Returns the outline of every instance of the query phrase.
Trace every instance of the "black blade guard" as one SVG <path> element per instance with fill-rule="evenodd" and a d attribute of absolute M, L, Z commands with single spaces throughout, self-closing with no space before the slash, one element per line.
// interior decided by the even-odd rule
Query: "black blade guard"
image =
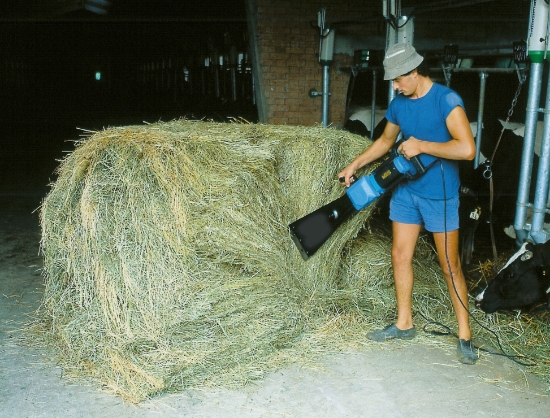
<path fill-rule="evenodd" d="M 339 226 L 357 212 L 346 193 L 343 196 L 288 225 L 293 240 L 304 260 L 306 260 L 316 252 L 328 239 Z"/>

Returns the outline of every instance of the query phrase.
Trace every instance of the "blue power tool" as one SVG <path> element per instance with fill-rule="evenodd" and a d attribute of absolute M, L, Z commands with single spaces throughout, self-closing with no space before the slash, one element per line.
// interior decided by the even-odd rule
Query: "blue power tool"
<path fill-rule="evenodd" d="M 370 174 L 354 180 L 343 196 L 290 224 L 289 229 L 293 240 L 305 261 L 316 252 L 341 224 L 362 209 L 368 206 L 400 182 L 407 179 L 415 179 L 421 176 L 431 167 L 432 163 L 425 167 L 418 156 L 414 157 L 409 160 L 393 151 L 390 157 L 385 161 L 374 171 Z M 341 183 L 345 180 L 340 178 Z"/>

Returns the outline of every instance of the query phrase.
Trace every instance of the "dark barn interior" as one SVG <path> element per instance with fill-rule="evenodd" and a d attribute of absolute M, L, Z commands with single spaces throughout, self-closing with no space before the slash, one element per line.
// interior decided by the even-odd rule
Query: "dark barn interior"
<path fill-rule="evenodd" d="M 2 176 L 0 191 L 5 194 L 43 194 L 59 158 L 72 148 L 71 140 L 78 138 L 81 129 L 98 130 L 104 127 L 167 120 L 186 116 L 224 121 L 229 113 L 255 121 L 257 116 L 252 91 L 251 67 L 247 62 L 248 48 L 244 2 L 210 1 L 206 3 L 162 1 L 152 3 L 127 0 L 116 1 L 54 2 L 18 2 L 19 7 L 7 2 L 0 7 L 0 49 L 2 53 L 1 89 L 2 113 Z"/>

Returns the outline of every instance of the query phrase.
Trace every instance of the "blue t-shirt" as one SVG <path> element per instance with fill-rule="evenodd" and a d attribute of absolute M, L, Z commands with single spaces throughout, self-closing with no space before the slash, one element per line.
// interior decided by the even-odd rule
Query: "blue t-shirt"
<path fill-rule="evenodd" d="M 420 140 L 436 142 L 446 142 L 453 139 L 445 123 L 446 119 L 452 110 L 457 106 L 464 108 L 463 101 L 457 93 L 442 85 L 434 83 L 428 93 L 423 97 L 415 99 L 399 94 L 391 102 L 386 113 L 386 119 L 392 123 L 399 126 L 405 140 L 412 136 Z M 458 168 L 458 161 L 439 158 L 443 166 L 443 174 L 440 167 L 440 163 L 436 162 L 425 174 L 418 179 L 402 182 L 399 186 L 409 188 L 411 192 L 420 197 L 435 199 L 452 198 L 458 194 L 460 183 Z M 426 167 L 437 158 L 426 154 L 421 154 L 420 159 Z M 443 177 L 445 181 L 445 188 L 443 188 Z"/>

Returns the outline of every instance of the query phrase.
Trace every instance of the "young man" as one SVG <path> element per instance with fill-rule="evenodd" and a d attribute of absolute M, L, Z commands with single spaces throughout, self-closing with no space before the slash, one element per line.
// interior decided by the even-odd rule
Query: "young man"
<path fill-rule="evenodd" d="M 367 149 L 338 174 L 339 178 L 344 177 L 346 186 L 350 186 L 350 177 L 360 168 L 385 155 L 395 143 L 401 131 L 403 139 L 397 151 L 407 159 L 418 155 L 425 166 L 433 163 L 428 171 L 418 179 L 401 182 L 394 190 L 390 202 L 390 216 L 393 236 L 392 257 L 397 305 L 397 319 L 395 323 L 381 330 L 370 332 L 366 337 L 372 340 L 381 341 L 397 338 L 412 339 L 416 333 L 412 318 L 412 301 L 413 279 L 412 257 L 422 227 L 433 234 L 440 264 L 445 277 L 457 319 L 459 340 L 457 346 L 459 361 L 468 364 L 474 364 L 478 358 L 471 340 L 468 309 L 468 292 L 459 257 L 459 219 L 458 215 L 459 197 L 458 160 L 472 160 L 475 155 L 475 144 L 461 98 L 453 90 L 433 82 L 429 76 L 429 69 L 422 64 L 424 59 L 410 44 L 402 43 L 392 46 L 386 52 L 384 62 L 384 80 L 392 80 L 393 88 L 400 93 L 392 100 L 386 113 L 387 124 L 382 135 Z"/>

